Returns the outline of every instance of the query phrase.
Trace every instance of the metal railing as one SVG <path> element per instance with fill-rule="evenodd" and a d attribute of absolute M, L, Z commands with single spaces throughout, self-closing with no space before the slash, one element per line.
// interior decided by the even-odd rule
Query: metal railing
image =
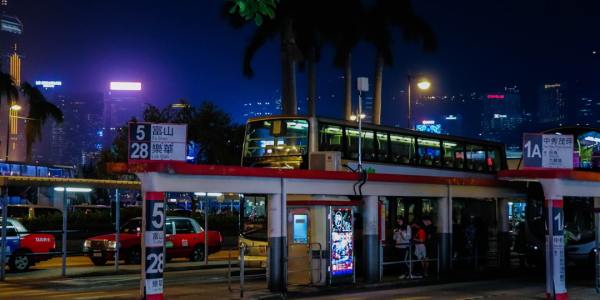
<path fill-rule="evenodd" d="M 240 243 L 239 248 L 234 248 L 229 251 L 228 256 L 228 270 L 227 275 L 228 289 L 230 292 L 234 292 L 233 283 L 234 264 L 237 259 L 238 264 L 237 268 L 239 273 L 239 292 L 240 298 L 243 298 L 246 290 L 246 279 L 250 279 L 259 278 L 263 275 L 246 275 L 246 260 L 247 252 L 252 252 L 252 249 L 258 249 L 257 252 L 259 253 L 263 253 L 268 250 L 268 246 L 249 246 L 243 243 Z M 232 257 L 232 252 L 236 251 L 236 249 L 239 254 L 238 258 Z"/>
<path fill-rule="evenodd" d="M 409 242 L 411 243 L 401 244 L 401 246 L 406 246 L 407 250 L 406 257 L 400 260 L 388 261 L 382 261 L 382 270 L 384 266 L 399 265 L 405 265 L 408 269 L 408 274 L 405 279 L 413 279 L 422 278 L 422 276 L 417 276 L 413 274 L 413 263 L 435 262 L 436 266 L 436 276 L 439 277 L 440 271 L 440 256 L 440 249 L 439 244 L 436 244 L 436 258 L 428 258 L 428 255 L 425 255 L 425 258 L 420 259 L 416 257 L 415 252 L 415 245 L 418 243 Z M 428 270 L 422 270 L 424 274 Z M 395 248 L 393 249 L 397 250 L 400 248 Z M 423 265 L 421 268 L 425 268 Z"/>

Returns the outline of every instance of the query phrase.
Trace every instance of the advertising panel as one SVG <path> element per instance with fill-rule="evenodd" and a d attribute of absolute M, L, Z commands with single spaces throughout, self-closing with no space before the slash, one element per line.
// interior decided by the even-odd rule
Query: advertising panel
<path fill-rule="evenodd" d="M 353 213 L 352 208 L 346 207 L 331 207 L 330 224 L 330 235 L 331 239 L 330 244 L 330 277 L 332 283 L 350 282 L 353 281 L 354 276 L 354 248 L 353 225 Z"/>

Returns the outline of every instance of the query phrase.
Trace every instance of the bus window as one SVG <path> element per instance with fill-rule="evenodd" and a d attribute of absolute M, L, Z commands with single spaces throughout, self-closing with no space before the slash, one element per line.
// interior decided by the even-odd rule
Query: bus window
<path fill-rule="evenodd" d="M 414 160 L 415 150 L 415 142 L 413 137 L 400 135 L 392 133 L 390 135 L 390 147 L 391 151 L 392 161 L 396 163 L 407 164 L 411 164 Z"/>
<path fill-rule="evenodd" d="M 418 143 L 417 141 L 419 160 L 421 165 L 430 166 L 441 166 L 441 159 L 440 142 L 439 140 L 424 138 L 418 138 Z"/>
<path fill-rule="evenodd" d="M 443 141 L 444 153 L 444 166 L 448 168 L 463 169 L 464 165 L 464 160 L 465 156 L 464 149 L 464 144 L 448 141 Z"/>
<path fill-rule="evenodd" d="M 389 157 L 388 140 L 388 134 L 383 132 L 377 132 L 376 137 L 377 135 L 377 143 L 378 149 L 377 160 L 383 162 L 385 162 L 389 160 L 390 156 Z"/>
<path fill-rule="evenodd" d="M 484 147 L 477 145 L 467 145 L 467 169 L 477 171 L 484 171 L 486 170 L 485 166 L 486 162 L 486 153 Z"/>
<path fill-rule="evenodd" d="M 340 126 L 325 124 L 321 124 L 319 131 L 319 151 L 343 151 L 343 146 L 342 142 L 343 140 L 343 134 L 342 127 Z"/>
<path fill-rule="evenodd" d="M 307 120 L 297 119 L 284 119 L 280 120 L 268 120 L 252 122 L 248 124 L 245 140 L 245 148 L 243 166 L 266 167 L 293 169 L 303 168 L 307 167 L 308 136 L 309 126 Z"/>
<path fill-rule="evenodd" d="M 492 148 L 488 148 L 487 151 L 486 167 L 487 171 L 494 172 L 499 171 L 501 167 L 499 150 L 497 149 Z"/>
<path fill-rule="evenodd" d="M 362 130 L 362 153 L 363 159 L 368 160 L 374 160 L 375 158 L 374 135 L 373 131 L 367 130 Z M 358 129 L 354 128 L 346 128 L 346 134 L 348 143 L 347 148 L 346 158 L 351 159 L 358 159 L 358 139 L 359 133 Z"/>
<path fill-rule="evenodd" d="M 243 214 L 242 216 L 240 232 L 242 236 L 249 239 L 267 241 L 267 211 L 266 196 L 245 196 L 243 200 Z"/>

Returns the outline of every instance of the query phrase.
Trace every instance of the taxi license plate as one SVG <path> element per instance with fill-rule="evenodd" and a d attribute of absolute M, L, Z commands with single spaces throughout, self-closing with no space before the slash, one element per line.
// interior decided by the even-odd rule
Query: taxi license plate
<path fill-rule="evenodd" d="M 93 255 L 93 257 L 102 257 L 102 253 L 100 252 L 94 252 Z"/>

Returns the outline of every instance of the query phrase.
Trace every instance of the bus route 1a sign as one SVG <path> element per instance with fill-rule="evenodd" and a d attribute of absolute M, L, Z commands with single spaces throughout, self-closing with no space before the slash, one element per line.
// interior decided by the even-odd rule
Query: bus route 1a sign
<path fill-rule="evenodd" d="M 573 135 L 545 134 L 539 134 L 525 133 L 523 136 L 523 164 L 525 168 L 536 169 L 573 169 L 574 143 L 574 139 Z"/>
<path fill-rule="evenodd" d="M 129 123 L 129 151 L 128 158 L 130 161 L 137 160 L 186 161 L 187 139 L 187 125 L 183 124 L 158 124 L 134 122 Z"/>

